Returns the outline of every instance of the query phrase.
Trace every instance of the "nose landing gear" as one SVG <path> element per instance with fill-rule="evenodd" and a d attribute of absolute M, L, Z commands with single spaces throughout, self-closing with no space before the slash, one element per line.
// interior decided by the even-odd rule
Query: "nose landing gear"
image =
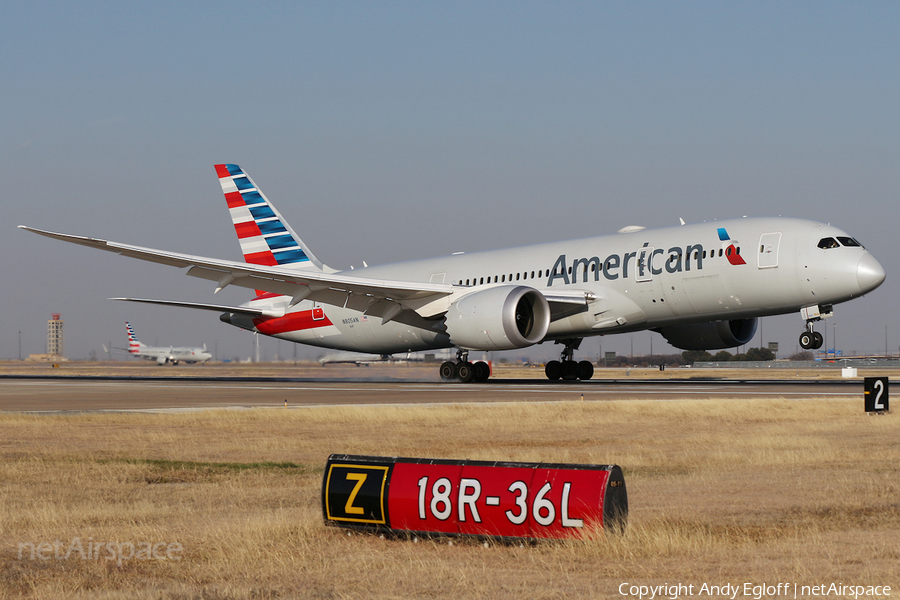
<path fill-rule="evenodd" d="M 820 333 L 814 331 L 813 324 L 817 321 L 827 318 L 833 315 L 833 310 L 831 306 L 813 306 L 802 308 L 800 312 L 806 323 L 806 331 L 801 334 L 799 340 L 800 346 L 804 349 L 818 349 L 822 347 L 824 343 L 824 336 Z"/>
<path fill-rule="evenodd" d="M 807 324 L 809 331 L 805 332 L 800 335 L 799 342 L 800 346 L 804 349 L 816 349 L 821 348 L 824 343 L 824 336 L 820 333 L 812 331 L 812 322 Z"/>
<path fill-rule="evenodd" d="M 578 362 L 574 361 L 574 352 L 580 345 L 582 338 L 576 338 L 561 341 L 565 344 L 565 348 L 560 355 L 560 361 L 549 361 L 545 367 L 545 373 L 548 379 L 553 381 L 561 379 L 566 381 L 581 380 L 589 380 L 593 375 L 594 368 L 592 363 L 586 360 Z"/>

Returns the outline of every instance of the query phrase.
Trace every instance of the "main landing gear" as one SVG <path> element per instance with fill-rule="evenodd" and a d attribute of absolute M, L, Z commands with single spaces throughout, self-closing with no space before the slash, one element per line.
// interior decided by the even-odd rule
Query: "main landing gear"
<path fill-rule="evenodd" d="M 799 340 L 799 344 L 804 350 L 821 348 L 824 343 L 824 337 L 821 333 L 815 332 L 813 327 L 815 322 L 833 315 L 833 310 L 831 306 L 814 306 L 801 308 L 801 316 L 806 320 L 806 331 L 801 334 Z"/>
<path fill-rule="evenodd" d="M 578 380 L 589 380 L 593 375 L 594 368 L 592 363 L 586 360 L 578 362 L 574 361 L 574 352 L 580 345 L 582 338 L 576 338 L 557 342 L 565 344 L 565 348 L 560 355 L 560 361 L 549 361 L 545 367 L 545 373 L 548 379 L 556 381 L 560 379 L 569 381 Z"/>
<path fill-rule="evenodd" d="M 478 361 L 474 363 L 468 362 L 468 350 L 459 349 L 457 352 L 457 362 L 448 361 L 443 363 L 440 367 L 440 376 L 443 381 L 452 381 L 457 380 L 463 383 L 475 382 L 480 383 L 486 382 L 490 376 L 490 368 L 488 364 L 482 361 Z"/>

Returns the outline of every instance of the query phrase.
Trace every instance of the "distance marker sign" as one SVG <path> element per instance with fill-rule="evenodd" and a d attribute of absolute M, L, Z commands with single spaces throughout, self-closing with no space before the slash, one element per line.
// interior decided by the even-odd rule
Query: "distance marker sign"
<path fill-rule="evenodd" d="M 323 478 L 322 500 L 324 517 L 328 524 L 358 529 L 383 530 L 420 534 L 485 536 L 501 538 L 562 538 L 582 535 L 586 531 L 602 527 L 615 531 L 624 529 L 627 517 L 627 494 L 621 469 L 616 465 L 591 465 L 524 463 L 332 455 L 328 460 Z"/>
<path fill-rule="evenodd" d="M 864 380 L 864 397 L 865 411 L 868 413 L 876 413 L 887 412 L 889 409 L 889 377 L 866 377 Z"/>

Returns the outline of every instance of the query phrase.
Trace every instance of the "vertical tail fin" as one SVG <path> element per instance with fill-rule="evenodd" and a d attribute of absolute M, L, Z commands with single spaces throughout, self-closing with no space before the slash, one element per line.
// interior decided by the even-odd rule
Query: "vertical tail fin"
<path fill-rule="evenodd" d="M 139 342 L 133 329 L 131 325 L 127 321 L 125 322 L 126 326 L 128 339 L 128 349 L 129 353 L 136 354 L 138 353 L 143 344 Z"/>
<path fill-rule="evenodd" d="M 239 166 L 231 164 L 220 164 L 215 166 L 219 179 L 245 259 L 247 263 L 271 266 L 278 265 L 290 266 L 297 269 L 309 269 L 322 270 L 326 267 L 316 258 L 250 178 Z"/>

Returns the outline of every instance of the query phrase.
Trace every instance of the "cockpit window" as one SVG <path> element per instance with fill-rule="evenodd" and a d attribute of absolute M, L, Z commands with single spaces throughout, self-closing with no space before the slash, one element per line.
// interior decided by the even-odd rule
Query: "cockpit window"
<path fill-rule="evenodd" d="M 819 249 L 825 249 L 836 248 L 840 246 L 838 242 L 834 238 L 828 237 L 820 240 L 817 245 Z"/>
<path fill-rule="evenodd" d="M 853 238 L 847 237 L 840 237 L 840 235 L 837 239 L 843 246 L 850 247 L 863 247 L 858 241 Z"/>

